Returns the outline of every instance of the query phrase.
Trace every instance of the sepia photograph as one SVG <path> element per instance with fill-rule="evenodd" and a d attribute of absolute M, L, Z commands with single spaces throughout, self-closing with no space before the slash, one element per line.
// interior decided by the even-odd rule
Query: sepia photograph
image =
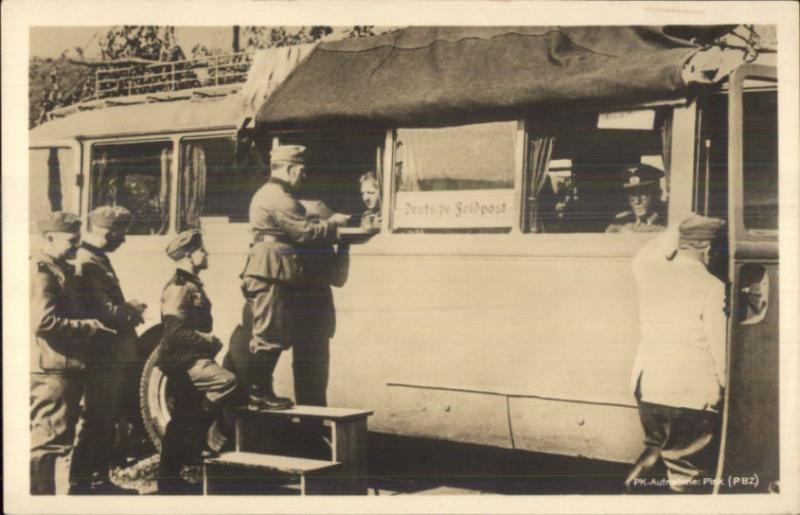
<path fill-rule="evenodd" d="M 190 2 L 174 2 L 160 16 L 100 14 L 61 23 L 13 1 L 3 12 L 25 22 L 14 30 L 14 63 L 6 59 L 11 35 L 3 38 L 3 156 L 14 146 L 13 165 L 3 166 L 4 449 L 6 511 L 18 513 L 448 512 L 625 512 L 748 511 L 791 512 L 797 505 L 797 132 L 797 48 L 797 4 L 767 1 L 761 17 L 698 2 L 698 17 L 672 2 L 630 4 L 563 2 L 571 16 L 508 17 L 517 8 L 560 10 L 555 2 L 463 2 L 488 13 L 460 21 L 455 2 L 437 2 L 454 15 L 445 22 L 432 2 L 375 3 L 350 2 L 355 11 L 344 17 L 329 3 L 237 2 L 252 15 L 229 14 L 221 1 L 194 18 Z M 106 10 L 114 2 L 83 2 L 77 9 Z M 610 13 L 641 10 L 634 24 Z M 416 5 L 433 16 L 411 18 Z"/>

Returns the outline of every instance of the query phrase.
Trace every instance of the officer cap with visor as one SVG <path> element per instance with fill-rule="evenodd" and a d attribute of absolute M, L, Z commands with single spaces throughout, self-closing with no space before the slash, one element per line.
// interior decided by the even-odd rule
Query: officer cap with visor
<path fill-rule="evenodd" d="M 43 235 L 51 232 L 80 233 L 81 222 L 78 216 L 72 213 L 59 211 L 50 213 L 44 218 L 37 221 L 37 227 Z"/>
<path fill-rule="evenodd" d="M 627 167 L 622 171 L 623 187 L 626 192 L 632 192 L 647 188 L 655 188 L 659 186 L 659 181 L 664 175 L 663 171 L 650 165 L 642 163 Z"/>
<path fill-rule="evenodd" d="M 166 254 L 172 259 L 177 261 L 189 255 L 203 246 L 202 234 L 200 230 L 192 229 L 180 233 L 169 243 L 166 249 Z"/>
<path fill-rule="evenodd" d="M 92 227 L 94 227 L 110 230 L 126 231 L 132 220 L 131 212 L 126 208 L 119 206 L 102 206 L 95 209 L 89 213 L 88 217 Z"/>

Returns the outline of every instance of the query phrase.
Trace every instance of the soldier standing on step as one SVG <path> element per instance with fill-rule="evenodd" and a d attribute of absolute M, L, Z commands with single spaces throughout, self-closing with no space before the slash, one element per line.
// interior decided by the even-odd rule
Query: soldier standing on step
<path fill-rule="evenodd" d="M 308 220 L 305 209 L 296 197 L 296 192 L 305 176 L 306 148 L 301 146 L 279 146 L 271 151 L 271 176 L 267 183 L 256 192 L 250 206 L 250 221 L 253 233 L 253 240 L 242 276 L 242 290 L 252 314 L 252 336 L 249 344 L 250 360 L 248 368 L 249 402 L 252 409 L 285 409 L 293 406 L 290 399 L 277 396 L 273 389 L 273 373 L 282 351 L 291 347 L 300 327 L 305 323 L 303 297 L 308 288 L 307 268 L 304 257 L 308 244 L 333 243 L 337 238 L 337 227 L 345 224 L 350 217 L 336 212 L 326 220 Z"/>

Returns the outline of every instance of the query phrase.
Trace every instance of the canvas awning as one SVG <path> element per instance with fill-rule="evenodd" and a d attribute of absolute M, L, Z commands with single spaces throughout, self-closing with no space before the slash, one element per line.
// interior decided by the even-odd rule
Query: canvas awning
<path fill-rule="evenodd" d="M 256 124 L 260 127 L 273 129 L 318 127 L 333 124 L 365 124 L 382 126 L 431 127 L 518 118 L 527 110 L 574 105 L 625 103 L 673 98 L 685 95 L 694 81 L 710 83 L 721 78 L 707 71 L 716 65 L 704 61 L 703 70 L 687 71 L 687 62 L 702 50 L 689 40 L 671 36 L 661 27 L 413 27 L 374 37 L 319 43 L 257 109 Z"/>

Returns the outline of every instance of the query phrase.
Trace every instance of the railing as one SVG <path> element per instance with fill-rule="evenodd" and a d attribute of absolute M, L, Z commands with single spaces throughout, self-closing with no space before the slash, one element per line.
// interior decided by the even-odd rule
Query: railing
<path fill-rule="evenodd" d="M 171 62 L 135 63 L 122 67 L 97 70 L 95 76 L 95 99 L 99 99 L 187 89 L 231 84 L 245 82 L 252 58 L 252 54 L 248 52 L 213 56 Z"/>

